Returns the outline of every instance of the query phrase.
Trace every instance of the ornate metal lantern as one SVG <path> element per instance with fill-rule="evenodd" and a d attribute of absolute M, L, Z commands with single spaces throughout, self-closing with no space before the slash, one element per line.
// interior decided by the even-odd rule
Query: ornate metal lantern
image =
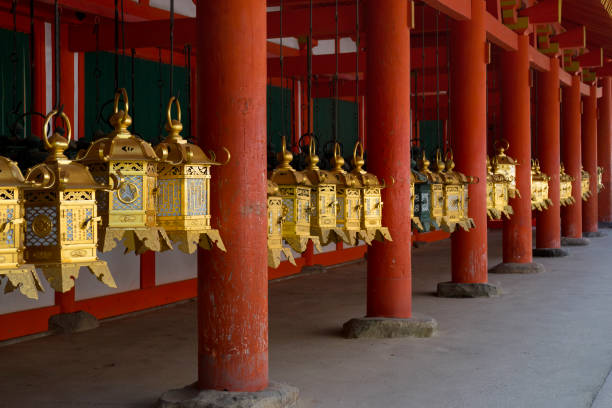
<path fill-rule="evenodd" d="M 575 200 L 572 195 L 572 183 L 574 180 L 574 178 L 565 172 L 564 166 L 561 162 L 560 171 L 560 206 L 568 206 L 574 204 Z"/>
<path fill-rule="evenodd" d="M 490 219 L 499 220 L 504 215 L 508 218 L 513 214 L 513 210 L 509 203 L 509 194 L 511 182 L 504 174 L 496 173 L 492 170 L 491 162 L 487 156 L 487 212 Z"/>
<path fill-rule="evenodd" d="M 43 291 L 39 277 L 33 265 L 24 263 L 23 255 L 24 251 L 25 222 L 24 215 L 24 188 L 32 187 L 32 183 L 26 183 L 23 176 L 16 163 L 4 157 L 0 157 L 0 284 L 5 277 L 7 281 L 4 291 L 9 293 L 17 289 L 24 295 L 32 299 L 38 299 L 38 291 Z"/>
<path fill-rule="evenodd" d="M 337 203 L 336 216 L 336 228 L 340 231 L 342 236 L 346 238 L 345 242 L 351 245 L 357 244 L 361 231 L 361 195 L 359 187 L 359 182 L 355 175 L 347 172 L 343 168 L 345 162 L 340 150 L 340 145 L 336 143 L 334 149 L 334 157 L 332 161 L 333 168 L 330 172 L 332 179 L 336 185 L 336 199 Z"/>
<path fill-rule="evenodd" d="M 433 172 L 429 169 L 430 163 L 426 156 L 425 152 L 423 150 L 421 158 L 417 162 L 418 169 L 427 179 L 427 184 L 429 187 L 430 192 L 428 204 L 425 210 L 424 200 L 421 201 L 421 214 L 425 211 L 429 211 L 429 227 L 427 227 L 427 222 L 424 218 L 420 216 L 423 226 L 428 230 L 436 229 L 440 228 L 444 214 L 444 184 L 443 176 L 437 172 Z M 442 172 L 444 169 L 444 164 L 440 159 L 440 165 L 442 168 Z M 424 186 L 424 184 L 418 186 Z"/>
<path fill-rule="evenodd" d="M 516 166 L 519 164 L 513 159 L 505 154 L 509 147 L 509 142 L 504 139 L 495 143 L 496 154 L 491 161 L 492 171 L 495 174 L 503 175 L 509 184 L 508 189 L 508 197 L 511 198 L 520 197 L 520 193 L 516 185 Z"/>
<path fill-rule="evenodd" d="M 183 128 L 181 121 L 181 111 L 179 101 L 172 96 L 167 109 L 167 121 L 166 128 L 168 135 L 166 139 L 156 147 L 156 152 L 160 159 L 158 166 L 157 185 L 157 225 L 164 229 L 172 241 L 179 244 L 177 248 L 186 253 L 192 253 L 196 251 L 198 245 L 205 249 L 210 249 L 216 244 L 219 249 L 226 251 L 218 230 L 211 228 L 210 222 L 211 216 L 209 212 L 211 167 L 222 164 L 215 161 L 215 154 L 210 151 L 210 157 L 205 154 L 199 146 L 187 142 L 180 134 Z M 176 104 L 178 121 L 171 118 L 171 109 L 174 102 Z M 229 161 L 230 155 L 226 149 L 227 160 L 223 165 Z"/>
<path fill-rule="evenodd" d="M 603 179 L 603 175 L 604 171 L 603 167 L 598 166 L 597 169 L 597 176 L 598 186 L 597 184 L 598 190 L 597 188 L 599 194 L 604 188 Z"/>
<path fill-rule="evenodd" d="M 549 208 L 553 204 L 549 197 L 549 187 L 548 182 L 551 178 L 540 170 L 539 160 L 535 159 L 532 160 L 531 177 L 531 198 L 532 210 L 538 210 L 543 211 Z"/>
<path fill-rule="evenodd" d="M 591 196 L 590 187 L 590 174 L 581 167 L 581 196 L 583 200 L 583 201 L 587 201 Z"/>
<path fill-rule="evenodd" d="M 356 176 L 360 184 L 361 190 L 361 213 L 360 217 L 362 222 L 360 236 L 369 246 L 374 239 L 383 242 L 384 240 L 393 241 L 387 227 L 382 227 L 382 214 L 383 204 L 381 196 L 381 192 L 385 185 L 380 183 L 378 179 L 374 174 L 367 172 L 361 168 L 365 165 L 363 146 L 358 141 L 354 148 L 353 157 L 353 164 L 354 168 L 351 173 Z"/>
<path fill-rule="evenodd" d="M 411 200 L 411 217 L 412 225 L 420 231 L 428 231 L 431 223 L 430 212 L 429 207 L 431 191 L 427 177 L 416 169 L 416 161 L 411 160 L 411 182 L 410 186 Z"/>
<path fill-rule="evenodd" d="M 287 215 L 287 207 L 283 207 L 283 199 L 279 194 L 279 187 L 268 179 L 267 196 L 268 234 L 268 265 L 273 268 L 277 268 L 280 264 L 281 260 L 281 253 L 285 255 L 288 260 L 294 265 L 296 265 L 293 254 L 289 248 L 283 246 L 283 236 L 282 238 L 283 225 Z"/>
<path fill-rule="evenodd" d="M 25 189 L 26 250 L 24 255 L 26 261 L 41 269 L 53 289 L 59 292 L 67 292 L 73 287 L 81 267 L 86 267 L 103 283 L 110 287 L 117 287 L 106 263 L 97 259 L 97 225 L 100 219 L 97 214 L 95 195 L 96 191 L 102 192 L 118 186 L 118 178 L 111 178 L 112 185 L 102 185 L 95 182 L 89 171 L 84 165 L 70 160 L 64 154 L 71 137 L 71 128 L 69 120 L 65 113 L 61 112 L 67 131 L 67 138 L 56 132 L 47 140 L 47 127 L 58 111 L 53 111 L 47 115 L 44 126 L 44 142 L 50 153 L 45 162 L 30 169 L 26 177 L 26 182 L 32 184 Z"/>
<path fill-rule="evenodd" d="M 320 250 L 320 243 L 318 237 L 311 236 L 310 222 L 311 204 L 311 189 L 312 185 L 304 173 L 297 171 L 290 165 L 293 155 L 287 150 L 285 137 L 283 135 L 282 142 L 282 150 L 279 154 L 279 164 L 272 174 L 270 180 L 274 183 L 278 185 L 279 191 L 282 198 L 285 216 L 282 228 L 283 239 L 297 252 L 305 252 L 308 241 L 312 240 L 316 248 Z"/>
<path fill-rule="evenodd" d="M 99 212 L 102 218 L 99 247 L 102 252 L 111 251 L 116 245 L 116 241 L 123 239 L 127 251 L 133 251 L 139 254 L 148 250 L 161 251 L 173 248 L 170 240 L 164 229 L 157 226 L 156 219 L 157 167 L 159 159 L 150 144 L 130 133 L 128 129 L 132 122 L 129 111 L 126 89 L 120 89 L 115 93 L 114 112 L 109 121 L 115 128 L 108 136 L 94 142 L 84 154 L 79 154 L 77 160 L 87 166 L 98 183 L 108 183 L 113 177 L 122 176 L 126 180 L 119 189 L 110 195 L 99 191 L 97 198 Z M 124 111 L 118 108 L 120 96 L 124 99 Z"/>

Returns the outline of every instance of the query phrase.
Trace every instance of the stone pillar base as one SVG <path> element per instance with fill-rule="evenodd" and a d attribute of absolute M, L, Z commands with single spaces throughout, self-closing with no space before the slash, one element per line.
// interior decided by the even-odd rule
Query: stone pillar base
<path fill-rule="evenodd" d="M 420 338 L 431 337 L 437 332 L 437 321 L 429 317 L 416 315 L 410 318 L 385 318 L 373 317 L 355 318 L 350 320 L 343 325 L 342 333 L 345 338 L 384 338 L 407 337 L 418 337 Z"/>
<path fill-rule="evenodd" d="M 595 231 L 593 232 L 583 232 L 583 236 L 586 238 L 597 238 L 606 237 L 607 235 L 607 234 L 601 231 Z"/>
<path fill-rule="evenodd" d="M 590 243 L 589 239 L 582 237 L 584 238 L 578 238 L 562 237 L 561 240 L 561 245 L 564 246 L 586 246 L 590 244 Z"/>
<path fill-rule="evenodd" d="M 560 248 L 534 248 L 532 253 L 534 257 L 543 257 L 547 258 L 564 257 L 569 255 L 568 252 Z"/>
<path fill-rule="evenodd" d="M 598 227 L 603 229 L 604 228 L 612 229 L 612 222 L 607 222 L 601 221 L 598 223 Z"/>
<path fill-rule="evenodd" d="M 532 274 L 546 271 L 543 265 L 539 263 L 531 262 L 533 263 L 501 263 L 490 269 L 489 268 L 489 273 L 504 274 Z"/>
<path fill-rule="evenodd" d="M 268 388 L 259 392 L 233 392 L 214 390 L 200 390 L 194 385 L 188 386 L 181 389 L 171 390 L 164 393 L 158 401 L 157 408 L 297 408 L 297 403 L 299 396 L 299 390 L 295 387 L 283 383 L 270 382 Z"/>
<path fill-rule="evenodd" d="M 496 297 L 501 295 L 501 290 L 498 286 L 488 283 L 466 283 L 444 282 L 438 283 L 437 290 L 437 297 L 458 298 Z"/>
<path fill-rule="evenodd" d="M 95 316 L 83 311 L 79 311 L 77 312 L 54 315 L 49 318 L 49 331 L 57 333 L 73 333 L 91 330 L 99 327 L 99 322 Z"/>

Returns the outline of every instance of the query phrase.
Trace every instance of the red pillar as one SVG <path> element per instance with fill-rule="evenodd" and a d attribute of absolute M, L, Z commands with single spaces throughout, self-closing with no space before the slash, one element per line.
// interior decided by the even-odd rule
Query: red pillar
<path fill-rule="evenodd" d="M 612 222 L 612 77 L 606 77 L 602 79 L 602 97 L 599 102 L 599 113 L 597 141 L 597 155 L 598 165 L 604 169 L 603 178 L 604 189 L 598 195 L 598 203 L 599 221 L 608 223 Z"/>
<path fill-rule="evenodd" d="M 201 145 L 222 155 L 222 147 L 226 147 L 234 158 L 226 165 L 213 168 L 212 173 L 210 209 L 212 226 L 218 227 L 227 249 L 227 254 L 215 249 L 208 251 L 200 250 L 198 254 L 198 332 L 199 388 L 249 392 L 262 390 L 268 387 L 268 293 L 266 249 L 267 245 L 266 192 L 266 5 L 264 1 L 241 0 L 197 1 L 197 28 L 196 32 L 198 83 L 198 140 Z"/>
<path fill-rule="evenodd" d="M 451 94 L 452 98 L 451 109 L 451 119 L 453 127 L 450 132 L 457 170 L 471 176 L 479 177 L 480 182 L 469 187 L 469 214 L 477 226 L 468 232 L 459 231 L 452 234 L 452 281 L 456 283 L 486 283 L 488 279 L 487 268 L 487 223 L 486 200 L 486 59 L 485 3 L 481 0 L 471 0 L 471 21 L 453 21 L 451 27 Z"/>
<path fill-rule="evenodd" d="M 549 182 L 549 197 L 554 204 L 545 211 L 539 211 L 535 214 L 537 218 L 536 239 L 536 249 L 560 249 L 561 245 L 560 170 L 560 99 L 559 60 L 553 56 L 550 60 L 551 71 L 538 72 L 538 98 L 537 113 L 539 126 L 537 138 L 537 149 L 542 171 L 552 178 Z M 528 190 L 525 195 L 529 195 Z M 529 164 L 525 165 L 530 168 Z"/>
<path fill-rule="evenodd" d="M 529 70 L 529 37 L 525 35 L 518 35 L 518 51 L 502 53 L 500 63 L 501 70 L 500 81 L 502 100 L 502 135 L 510 144 L 508 154 L 520 163 L 516 169 L 516 185 L 522 196 L 510 200 L 514 213 L 510 219 L 505 219 L 503 226 L 503 263 L 532 263 L 532 215 L 530 195 L 531 187 L 530 174 L 531 146 L 531 116 Z"/>
<path fill-rule="evenodd" d="M 368 40 L 367 67 L 368 77 L 376 80 L 367 81 L 367 96 L 368 100 L 367 119 L 368 135 L 377 135 L 368 139 L 368 170 L 389 182 L 393 176 L 395 184 L 383 190 L 383 224 L 389 227 L 394 242 L 376 243 L 368 250 L 367 317 L 380 317 L 409 318 L 411 314 L 411 218 L 404 216 L 410 212 L 410 55 L 409 1 L 401 0 L 390 0 L 382 7 L 378 2 L 366 1 L 366 32 Z"/>
<path fill-rule="evenodd" d="M 580 77 L 576 75 L 572 77 L 572 86 L 563 89 L 563 111 L 562 124 L 563 128 L 562 153 L 562 157 L 566 172 L 575 179 L 572 185 L 572 195 L 576 202 L 573 205 L 563 208 L 562 215 L 562 235 L 571 238 L 582 238 L 582 209 L 581 186 L 581 171 L 580 173 L 582 155 L 581 154 L 581 106 Z"/>
<path fill-rule="evenodd" d="M 585 202 L 583 202 L 582 223 L 582 229 L 583 233 L 592 233 L 598 231 L 598 213 L 597 186 L 597 89 L 596 85 L 590 85 L 590 95 L 583 98 L 582 133 L 582 161 L 584 169 L 591 175 L 590 186 L 591 197 Z"/>

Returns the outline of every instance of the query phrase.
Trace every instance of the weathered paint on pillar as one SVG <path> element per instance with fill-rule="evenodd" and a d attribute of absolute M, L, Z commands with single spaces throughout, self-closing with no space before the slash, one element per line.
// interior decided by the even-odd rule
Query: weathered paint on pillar
<path fill-rule="evenodd" d="M 549 182 L 549 197 L 553 203 L 546 211 L 536 211 L 536 247 L 544 249 L 559 249 L 561 245 L 560 168 L 560 102 L 559 60 L 553 56 L 550 60 L 551 71 L 538 72 L 538 97 L 537 112 L 538 120 L 537 153 L 541 166 L 541 170 L 552 178 Z"/>
<path fill-rule="evenodd" d="M 532 215 L 530 195 L 531 184 L 530 175 L 531 145 L 531 117 L 529 67 L 529 37 L 525 35 L 518 35 L 518 50 L 513 52 L 502 52 L 500 61 L 501 73 L 500 78 L 502 113 L 502 135 L 510 144 L 508 154 L 520 163 L 516 169 L 516 185 L 522 195 L 510 200 L 514 213 L 510 219 L 505 219 L 503 226 L 503 263 L 532 263 Z"/>
<path fill-rule="evenodd" d="M 481 0 L 471 0 L 471 21 L 453 21 L 451 27 L 450 57 L 451 61 L 451 122 L 454 128 L 450 129 L 450 134 L 457 170 L 469 176 L 476 176 L 481 182 L 469 186 L 469 216 L 474 220 L 476 227 L 468 232 L 460 231 L 453 233 L 451 254 L 452 262 L 452 281 L 458 283 L 486 283 L 488 279 L 487 268 L 486 156 L 486 59 L 485 2 Z"/>
<path fill-rule="evenodd" d="M 259 391 L 268 386 L 268 286 L 267 277 L 266 158 L 266 5 L 264 1 L 241 0 L 197 1 L 197 43 L 198 141 L 204 148 L 213 150 L 222 158 L 222 147 L 227 147 L 233 157 L 229 164 L 212 168 L 210 212 L 212 225 L 219 229 L 227 250 L 226 254 L 216 249 L 198 252 L 198 334 L 199 388 L 235 391 Z"/>
<path fill-rule="evenodd" d="M 405 318 L 411 317 L 411 219 L 405 215 L 410 213 L 410 51 L 409 2 L 402 0 L 388 0 L 382 8 L 378 2 L 366 1 L 366 33 L 368 40 L 367 67 L 368 77 L 373 80 L 367 82 L 368 167 L 370 171 L 390 184 L 392 177 L 396 183 L 383 190 L 383 224 L 389 228 L 394 241 L 382 243 L 376 242 L 368 251 L 367 316 Z"/>
<path fill-rule="evenodd" d="M 583 232 L 596 232 L 598 229 L 598 211 L 597 188 L 597 94 L 597 89 L 595 85 L 590 85 L 590 95 L 583 98 L 582 133 L 582 159 L 584 170 L 590 174 L 590 187 L 591 197 L 585 202 L 583 202 L 582 221 L 582 228 Z"/>
<path fill-rule="evenodd" d="M 599 193 L 598 200 L 598 205 L 599 221 L 604 222 L 612 222 L 612 77 L 604 77 L 601 82 L 602 84 L 602 97 L 599 101 L 599 113 L 597 143 L 597 155 L 598 165 L 604 169 L 603 178 L 604 189 Z"/>
<path fill-rule="evenodd" d="M 582 209 L 581 186 L 581 164 L 582 160 L 581 147 L 581 107 L 580 78 L 577 74 L 572 77 L 572 83 L 570 87 L 563 88 L 563 108 L 562 125 L 563 129 L 562 150 L 562 160 L 565 166 L 566 173 L 575 178 L 572 184 L 572 195 L 575 200 L 575 204 L 563 208 L 562 213 L 562 235 L 571 238 L 582 238 Z"/>

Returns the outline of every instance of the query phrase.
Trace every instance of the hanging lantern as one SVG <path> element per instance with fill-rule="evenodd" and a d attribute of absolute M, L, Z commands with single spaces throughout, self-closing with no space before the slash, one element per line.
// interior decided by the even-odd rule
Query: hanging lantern
<path fill-rule="evenodd" d="M 282 227 L 282 232 L 283 238 L 291 248 L 297 252 L 301 253 L 305 251 L 308 241 L 312 240 L 316 248 L 320 250 L 320 243 L 318 237 L 311 236 L 310 220 L 311 208 L 311 183 L 304 173 L 297 171 L 290 165 L 293 155 L 286 149 L 286 137 L 282 136 L 282 150 L 278 158 L 279 164 L 272 174 L 270 180 L 278 186 L 284 209 L 285 218 Z"/>
<path fill-rule="evenodd" d="M 426 204 L 425 199 L 421 199 L 420 213 L 416 210 L 423 225 L 427 231 L 440 228 L 444 214 L 444 189 L 443 178 L 438 172 L 432 172 L 429 168 L 430 162 L 427 158 L 424 150 L 421 157 L 417 162 L 418 169 L 427 179 L 427 183 L 417 185 L 415 189 L 418 197 L 419 188 L 428 189 L 430 193 L 426 196 L 427 202 Z M 441 161 L 442 171 L 445 165 Z M 419 208 L 416 204 L 414 208 Z"/>
<path fill-rule="evenodd" d="M 532 210 L 536 210 L 543 211 L 549 208 L 553 204 L 549 197 L 549 187 L 548 182 L 551 178 L 540 170 L 539 160 L 533 158 L 532 162 L 531 175 L 531 198 Z"/>
<path fill-rule="evenodd" d="M 156 147 L 156 152 L 160 159 L 158 166 L 157 185 L 157 223 L 159 227 L 163 228 L 173 242 L 179 243 L 178 248 L 185 253 L 194 253 L 198 246 L 210 250 L 215 243 L 220 250 L 226 251 L 218 230 L 211 228 L 210 222 L 211 216 L 209 212 L 211 167 L 222 163 L 216 162 L 214 153 L 210 151 L 210 157 L 205 154 L 200 147 L 186 141 L 180 134 L 183 128 L 181 121 L 181 110 L 179 102 L 176 98 L 172 96 L 167 109 L 167 121 L 166 128 L 168 135 L 166 139 Z M 171 118 L 171 109 L 174 102 L 176 104 L 178 121 Z M 226 165 L 230 158 L 230 153 L 226 149 L 227 157 Z"/>
<path fill-rule="evenodd" d="M 332 161 L 333 168 L 330 172 L 332 179 L 336 185 L 336 199 L 337 203 L 336 216 L 336 228 L 342 231 L 340 235 L 347 238 L 346 243 L 352 245 L 357 245 L 361 232 L 361 214 L 362 216 L 359 182 L 355 175 L 347 172 L 343 168 L 345 162 L 340 150 L 340 145 L 336 143 L 334 149 L 334 157 Z"/>
<path fill-rule="evenodd" d="M 604 189 L 603 178 L 603 174 L 604 170 L 603 167 L 598 166 L 597 168 L 598 192 L 598 193 L 602 191 Z"/>
<path fill-rule="evenodd" d="M 411 160 L 411 181 L 410 185 L 411 203 L 411 217 L 412 225 L 420 231 L 428 231 L 431 221 L 429 215 L 429 206 L 431 190 L 426 176 L 422 173 L 416 170 L 416 161 Z M 425 225 L 427 225 L 427 229 L 425 229 Z"/>
<path fill-rule="evenodd" d="M 590 174 L 581 167 L 581 194 L 583 201 L 587 201 L 591 196 L 590 187 Z"/>
<path fill-rule="evenodd" d="M 109 120 L 114 129 L 108 136 L 94 142 L 85 153 L 81 152 L 76 160 L 87 166 L 98 183 L 107 183 L 114 177 L 120 176 L 124 178 L 121 188 L 109 195 L 103 192 L 98 192 L 97 199 L 99 212 L 102 218 L 99 249 L 103 252 L 111 251 L 116 245 L 116 241 L 123 239 L 126 250 L 140 254 L 148 251 L 161 251 L 172 249 L 171 241 L 163 228 L 157 226 L 156 222 L 157 167 L 159 159 L 150 144 L 130 133 L 128 129 L 132 122 L 129 111 L 126 89 L 120 89 L 115 93 L 114 104 L 114 113 Z M 123 96 L 125 110 L 118 110 L 119 100 Z"/>
<path fill-rule="evenodd" d="M 353 158 L 353 164 L 354 168 L 351 173 L 357 177 L 361 188 L 361 213 L 360 217 L 362 222 L 360 236 L 369 246 L 374 239 L 381 242 L 385 240 L 393 241 L 387 227 L 382 227 L 382 214 L 383 204 L 381 196 L 381 191 L 386 187 L 385 183 L 381 184 L 375 175 L 362 169 L 365 164 L 363 147 L 359 141 L 354 147 Z"/>
<path fill-rule="evenodd" d="M 575 200 L 572 195 L 572 183 L 574 180 L 574 178 L 565 172 L 564 166 L 561 162 L 560 171 L 560 206 L 568 206 L 574 204 Z"/>
<path fill-rule="evenodd" d="M 24 244 L 25 229 L 24 188 L 33 187 L 33 183 L 26 183 L 23 176 L 16 163 L 4 157 L 0 157 L 0 284 L 5 277 L 7 281 L 4 292 L 9 293 L 18 289 L 24 295 L 32 299 L 38 299 L 38 292 L 43 290 L 39 277 L 33 265 L 24 263 L 23 253 L 25 249 Z"/>
<path fill-rule="evenodd" d="M 95 193 L 114 188 L 119 185 L 119 179 L 115 177 L 111 178 L 112 185 L 102 185 L 95 182 L 91 174 L 84 165 L 68 159 L 64 154 L 71 137 L 71 125 L 65 113 L 60 114 L 64 121 L 67 131 L 67 138 L 56 132 L 47 140 L 47 128 L 52 119 L 59 112 L 53 111 L 47 115 L 44 126 L 44 142 L 50 154 L 44 163 L 38 165 L 29 170 L 26 177 L 26 182 L 32 184 L 25 189 L 25 218 L 26 228 L 25 241 L 26 249 L 24 255 L 26 261 L 41 269 L 53 289 L 59 292 L 67 292 L 73 287 L 81 267 L 87 267 L 98 280 L 114 289 L 116 285 L 106 263 L 97 259 L 97 225 L 100 219 L 97 214 Z"/>
<path fill-rule="evenodd" d="M 503 175 L 509 184 L 508 191 L 508 197 L 510 198 L 521 197 L 520 193 L 516 185 L 516 166 L 519 164 L 513 159 L 505 154 L 509 147 L 509 142 L 504 139 L 500 141 L 497 141 L 495 145 L 496 150 L 496 154 L 491 161 L 492 171 L 495 174 Z"/>
<path fill-rule="evenodd" d="M 495 173 L 492 168 L 491 161 L 487 156 L 487 212 L 489 217 L 493 220 L 500 220 L 504 214 L 508 219 L 513 214 L 513 210 L 509 203 L 509 194 L 511 182 L 504 174 Z"/>
<path fill-rule="evenodd" d="M 283 205 L 283 199 L 279 194 L 279 187 L 268 179 L 267 190 L 267 204 L 268 226 L 268 265 L 273 268 L 277 268 L 280 264 L 281 260 L 281 254 L 284 254 L 291 264 L 296 265 L 294 257 L 290 249 L 283 246 L 283 239 L 282 235 L 283 227 L 287 214 L 287 207 Z"/>

